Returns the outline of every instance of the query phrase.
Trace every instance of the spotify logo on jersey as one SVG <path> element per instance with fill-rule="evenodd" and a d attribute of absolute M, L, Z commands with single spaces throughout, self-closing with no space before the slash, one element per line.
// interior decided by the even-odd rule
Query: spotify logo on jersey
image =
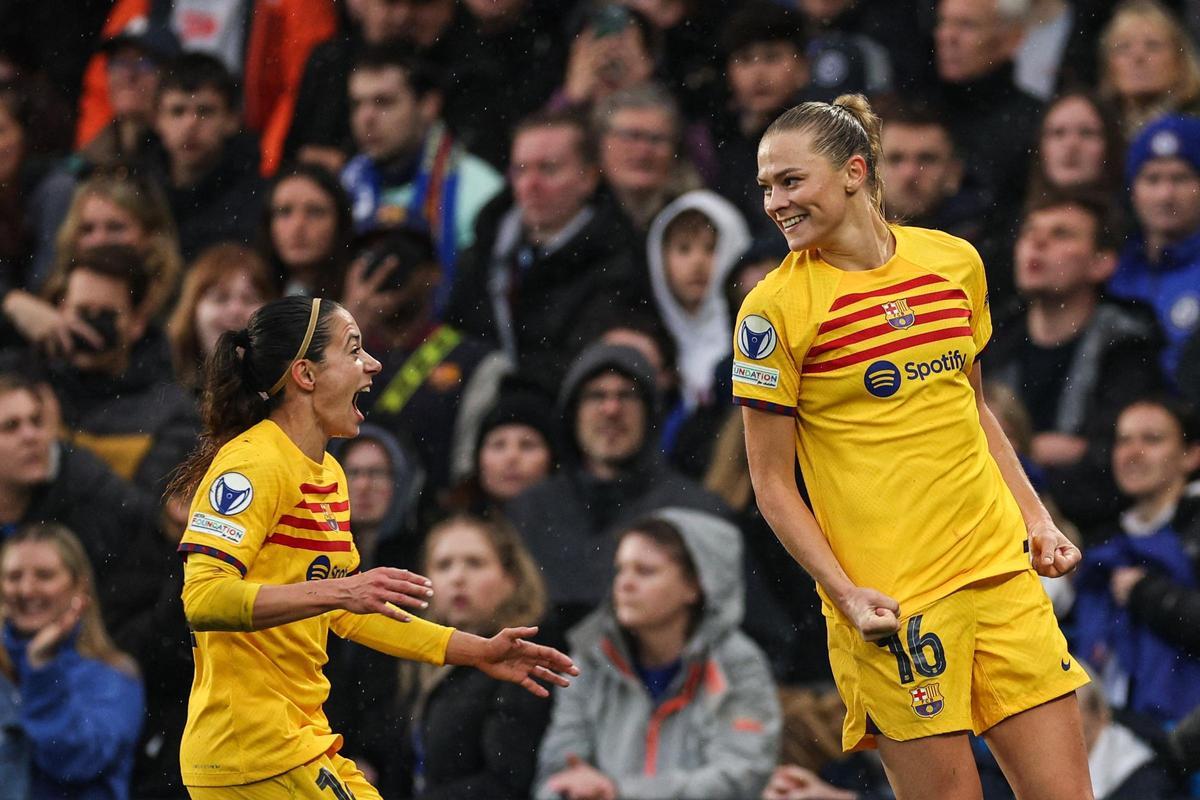
<path fill-rule="evenodd" d="M 864 377 L 865 387 L 869 393 L 876 397 L 887 398 L 895 394 L 900 387 L 902 379 L 900 371 L 894 363 L 884 360 L 874 362 L 867 367 Z"/>

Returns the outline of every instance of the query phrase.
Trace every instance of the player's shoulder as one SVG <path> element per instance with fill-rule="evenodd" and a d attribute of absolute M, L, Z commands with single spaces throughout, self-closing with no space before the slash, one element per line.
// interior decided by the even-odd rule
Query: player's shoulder
<path fill-rule="evenodd" d="M 953 278 L 962 279 L 972 271 L 982 268 L 982 260 L 977 250 L 969 241 L 940 230 L 905 226 L 895 226 L 894 230 L 904 257 L 923 268 Z"/>
<path fill-rule="evenodd" d="M 282 433 L 273 423 L 264 420 L 232 438 L 219 449 L 213 460 L 209 470 L 210 474 L 233 470 L 264 477 L 274 477 L 288 470 L 287 455 L 280 446 L 279 437 Z"/>
<path fill-rule="evenodd" d="M 761 313 L 784 302 L 795 282 L 794 275 L 800 268 L 796 253 L 790 253 L 779 265 L 765 276 L 750 290 L 742 304 L 742 313 Z"/>

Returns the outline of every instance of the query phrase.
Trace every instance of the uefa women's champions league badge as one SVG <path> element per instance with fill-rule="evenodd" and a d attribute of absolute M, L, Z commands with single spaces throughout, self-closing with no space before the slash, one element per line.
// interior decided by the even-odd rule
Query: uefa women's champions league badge
<path fill-rule="evenodd" d="M 209 500 L 212 508 L 222 515 L 233 516 L 245 510 L 251 503 L 253 495 L 253 489 L 249 479 L 239 472 L 226 472 L 214 480 L 209 491 Z"/>
<path fill-rule="evenodd" d="M 744 318 L 739 328 L 737 338 L 738 348 L 743 355 L 753 360 L 760 360 L 770 356 L 778 344 L 778 336 L 772 324 L 764 317 L 752 313 Z"/>

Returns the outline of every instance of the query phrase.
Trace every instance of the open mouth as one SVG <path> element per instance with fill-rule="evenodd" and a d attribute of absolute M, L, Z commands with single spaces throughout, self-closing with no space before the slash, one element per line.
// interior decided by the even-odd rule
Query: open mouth
<path fill-rule="evenodd" d="M 782 229 L 786 231 L 792 228 L 804 220 L 808 218 L 808 214 L 800 214 L 781 220 L 779 223 Z"/>
<path fill-rule="evenodd" d="M 370 384 L 357 390 L 352 397 L 351 404 L 359 422 L 365 421 L 365 414 L 359 408 L 358 404 L 359 396 L 364 393 L 368 393 L 372 390 Z"/>

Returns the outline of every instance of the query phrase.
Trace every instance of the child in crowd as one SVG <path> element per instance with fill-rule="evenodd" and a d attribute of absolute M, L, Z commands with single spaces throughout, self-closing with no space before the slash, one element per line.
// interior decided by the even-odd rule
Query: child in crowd
<path fill-rule="evenodd" d="M 647 254 L 654 297 L 659 313 L 678 346 L 678 365 L 685 404 L 689 409 L 712 402 L 715 370 L 728 354 L 732 332 L 728 309 L 721 292 L 726 277 L 750 242 L 750 235 L 745 221 L 733 205 L 712 191 L 699 190 L 685 194 L 670 204 L 655 218 L 648 235 Z"/>

